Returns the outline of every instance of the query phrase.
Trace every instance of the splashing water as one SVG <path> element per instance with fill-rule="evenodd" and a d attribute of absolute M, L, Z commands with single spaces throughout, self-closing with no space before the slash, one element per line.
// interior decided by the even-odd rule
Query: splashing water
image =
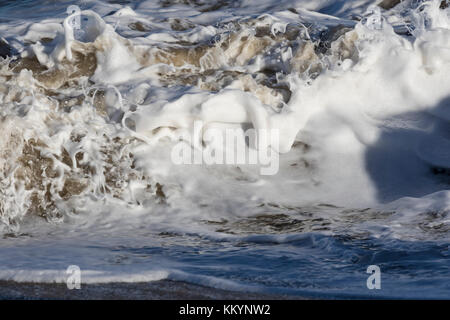
<path fill-rule="evenodd" d="M 327 296 L 374 297 L 448 297 L 450 221 L 450 87 L 450 10 L 444 1 L 260 1 L 150 1 L 132 3 L 116 1 L 83 1 L 79 10 L 67 16 L 68 3 L 18 1 L 0 8 L 0 205 L 0 278 L 18 281 L 63 281 L 66 266 L 77 263 L 84 271 L 84 282 L 149 281 L 167 278 L 227 289 Z M 176 165 L 171 159 L 171 150 L 186 132 L 193 132 L 195 120 L 217 129 L 236 128 L 275 129 L 280 132 L 278 174 L 261 177 L 258 165 Z M 366 267 L 373 264 L 381 266 L 384 289 L 374 292 L 366 289 Z"/>

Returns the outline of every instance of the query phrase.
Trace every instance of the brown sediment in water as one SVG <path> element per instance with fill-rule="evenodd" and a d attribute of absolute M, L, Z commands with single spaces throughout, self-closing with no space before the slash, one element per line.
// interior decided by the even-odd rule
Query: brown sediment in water
<path fill-rule="evenodd" d="M 142 32 L 146 32 L 151 31 L 151 27 L 139 21 L 138 22 L 134 22 L 129 24 L 128 27 L 133 30 Z"/>
<path fill-rule="evenodd" d="M 110 194 L 117 198 L 121 198 L 129 182 L 135 180 L 142 180 L 147 181 L 147 193 L 149 198 L 162 199 L 162 185 L 157 184 L 156 189 L 152 189 L 153 182 L 150 178 L 143 175 L 135 166 L 133 153 L 124 150 L 134 142 L 129 139 L 111 138 L 104 135 L 99 141 L 101 157 L 96 165 L 85 159 L 85 152 L 90 151 L 84 149 L 83 143 L 86 138 L 83 134 L 72 132 L 69 144 L 77 150 L 75 154 L 70 154 L 63 145 L 59 153 L 54 151 L 38 137 L 26 138 L 21 128 L 13 125 L 20 120 L 10 116 L 0 120 L 3 138 L 0 144 L 2 155 L 0 159 L 0 183 L 2 188 L 0 194 L 0 220 L 9 219 L 8 225 L 15 225 L 15 219 L 19 219 L 28 214 L 36 215 L 50 220 L 59 219 L 64 215 L 59 210 L 57 203 L 63 201 L 67 201 L 82 194 L 95 192 L 93 182 L 94 176 L 103 176 L 105 183 L 104 188 L 98 191 Z M 53 120 L 57 121 L 66 111 L 55 107 L 53 116 L 51 113 L 46 121 L 51 128 Z M 8 194 L 10 188 L 16 192 L 21 188 L 25 191 L 24 198 L 19 201 L 15 200 L 14 194 Z M 11 204 L 17 215 L 11 217 Z M 80 101 L 80 97 L 74 99 Z"/>
<path fill-rule="evenodd" d="M 235 22 L 235 31 L 221 35 L 220 39 L 215 43 L 182 43 L 149 48 L 140 46 L 135 47 L 130 40 L 118 36 L 118 40 L 127 47 L 143 67 L 159 64 L 169 65 L 175 68 L 160 74 L 160 80 L 165 85 L 192 85 L 208 91 L 219 91 L 234 82 L 245 91 L 253 92 L 264 103 L 278 108 L 282 102 L 287 103 L 291 95 L 289 88 L 275 76 L 277 71 L 266 69 L 250 73 L 226 70 L 231 67 L 245 66 L 257 56 L 271 55 L 274 49 L 289 48 L 294 50 L 290 63 L 291 72 L 296 72 L 305 77 L 316 77 L 325 67 L 321 61 L 323 55 L 332 55 L 336 60 L 355 59 L 355 49 L 356 33 L 347 28 L 338 26 L 329 30 L 326 40 L 318 43 L 306 38 L 305 26 L 288 24 L 284 32 L 273 33 L 269 24 L 264 26 L 264 17 Z M 25 69 L 31 70 L 35 79 L 48 91 L 74 86 L 81 77 L 91 77 L 97 69 L 97 52 L 108 51 L 109 42 L 101 37 L 90 43 L 73 42 L 72 49 L 74 58 L 72 62 L 64 59 L 56 66 L 48 68 L 40 64 L 36 57 L 18 59 L 10 64 L 15 73 Z M 104 93 L 100 92 L 95 97 L 95 104 L 101 114 L 106 114 L 104 102 Z M 190 26 L 187 20 L 173 19 L 176 29 L 184 29 L 181 25 Z M 63 105 L 69 106 L 80 101 L 63 98 Z M 145 31 L 144 25 L 139 21 L 130 27 Z"/>
<path fill-rule="evenodd" d="M 191 29 L 195 27 L 195 25 L 187 19 L 177 18 L 170 18 L 169 21 L 170 25 L 172 30 L 177 31 L 185 31 Z"/>
<path fill-rule="evenodd" d="M 286 94 L 286 87 L 281 90 L 276 86 L 268 86 L 267 75 L 263 72 L 255 72 L 250 80 L 251 75 L 238 71 L 228 71 L 223 67 L 236 66 L 245 66 L 252 59 L 262 54 L 283 41 L 293 40 L 299 33 L 298 29 L 288 28 L 287 32 L 276 37 L 271 34 L 270 29 L 258 27 L 255 34 L 246 29 L 234 32 L 224 37 L 216 43 L 194 44 L 170 46 L 164 48 L 136 49 L 135 54 L 141 64 L 147 66 L 159 63 L 168 64 L 177 68 L 173 71 L 160 74 L 162 83 L 166 85 L 178 84 L 195 86 L 208 91 L 218 91 L 235 81 L 242 82 L 242 90 L 253 92 L 263 103 L 272 104 L 269 100 L 273 100 L 271 96 L 277 97 L 274 102 L 276 106 L 282 101 L 287 102 L 290 92 Z"/>
<path fill-rule="evenodd" d="M 163 48 L 155 48 L 140 50 L 136 50 L 135 54 L 139 61 L 143 66 L 147 66 L 160 63 L 181 67 L 186 65 L 193 66 L 202 70 L 217 69 L 226 65 L 244 65 L 250 60 L 274 43 L 274 42 L 269 36 L 258 37 L 245 32 L 243 33 L 235 33 L 216 44 L 193 44 L 181 46 L 171 46 Z"/>
<path fill-rule="evenodd" d="M 355 44 L 358 39 L 358 34 L 354 31 L 348 31 L 331 44 L 332 53 L 337 59 L 342 61 L 347 59 L 351 59 L 355 62 L 359 59 L 358 52 Z"/>
<path fill-rule="evenodd" d="M 377 5 L 386 10 L 388 10 L 396 6 L 403 1 L 401 0 L 384 0 Z"/>
<path fill-rule="evenodd" d="M 17 59 L 11 62 L 10 66 L 13 72 L 19 73 L 21 71 L 25 69 L 29 70 L 33 72 L 33 77 L 41 83 L 44 88 L 53 90 L 70 86 L 72 82 L 78 81 L 80 77 L 89 77 L 93 75 L 97 67 L 97 62 L 94 48 L 89 48 L 91 49 L 85 52 L 74 51 L 74 59 L 70 62 L 65 59 L 61 63 L 61 64 L 50 69 L 40 63 L 35 56 Z"/>
<path fill-rule="evenodd" d="M 288 25 L 285 32 L 273 33 L 269 25 L 264 25 L 264 18 L 241 21 L 232 32 L 223 34 L 217 42 L 167 44 L 156 47 L 133 46 L 130 40 L 117 36 L 119 41 L 132 53 L 143 67 L 164 63 L 173 67 L 171 71 L 159 73 L 161 83 L 168 86 L 173 85 L 196 86 L 203 90 L 215 92 L 227 87 L 253 93 L 262 103 L 278 108 L 289 101 L 291 92 L 277 69 L 266 66 L 261 70 L 249 72 L 244 67 L 257 57 L 272 59 L 282 49 L 293 50 L 293 55 L 288 62 L 287 71 L 297 73 L 301 76 L 312 77 L 326 67 L 321 62 L 325 54 L 337 60 L 357 59 L 356 32 L 344 27 L 331 28 L 323 41 L 324 45 L 320 48 L 318 42 L 307 38 L 303 25 Z M 99 164 L 92 165 L 87 156 L 89 151 L 83 149 L 84 134 L 72 132 L 70 139 L 71 151 L 62 146 L 59 151 L 51 150 L 39 137 L 26 140 L 21 133 L 13 130 L 9 139 L 11 154 L 4 152 L 3 158 L 18 165 L 14 174 L 16 184 L 21 183 L 29 194 L 29 200 L 21 210 L 50 219 L 62 217 L 56 204 L 59 201 L 68 201 L 85 193 L 95 192 L 106 193 L 116 198 L 121 198 L 129 181 L 144 181 L 145 193 L 150 195 L 159 203 L 163 204 L 167 201 L 164 186 L 144 175 L 135 165 L 134 155 L 126 148 L 130 143 L 129 139 L 111 138 L 104 135 L 97 137 Z M 44 122 L 50 126 L 78 107 L 91 104 L 98 116 L 108 120 L 107 89 L 94 87 L 81 88 L 97 70 L 97 56 L 108 52 L 110 44 L 106 38 L 99 37 L 92 43 L 74 42 L 72 46 L 73 60 L 64 59 L 51 67 L 41 64 L 36 57 L 17 58 L 7 61 L 7 69 L 3 63 L 0 76 L 5 80 L 0 86 L 4 103 L 18 103 L 27 96 L 25 91 L 13 84 L 21 77 L 30 82 L 30 92 L 48 106 L 50 111 Z M 191 26 L 188 22 L 174 18 L 172 28 L 181 30 Z M 94 186 L 92 182 L 94 176 L 100 177 L 104 185 Z M 63 92 L 69 88 L 75 89 L 72 96 Z M 144 30 L 144 25 L 136 24 L 132 28 Z M 313 165 L 299 162 L 295 165 Z M 3 178 L 2 183 L 11 183 Z"/>
<path fill-rule="evenodd" d="M 291 61 L 291 68 L 299 73 L 303 73 L 307 72 L 311 74 L 312 73 L 320 72 L 321 68 L 321 64 L 320 59 L 316 53 L 314 44 L 310 41 L 306 41 L 301 44 L 293 57 Z"/>
<path fill-rule="evenodd" d="M 117 198 L 121 198 L 122 193 L 131 180 L 142 180 L 147 181 L 147 193 L 152 194 L 162 202 L 165 198 L 161 183 L 156 183 L 154 191 L 148 177 L 141 174 L 135 167 L 133 153 L 120 151 L 126 146 L 127 142 L 116 139 L 107 139 L 108 142 L 104 144 L 100 151 L 103 156 L 103 162 L 101 167 L 94 167 L 84 160 L 84 155 L 82 151 L 76 153 L 74 160 L 64 147 L 60 155 L 42 152 L 48 148 L 42 141 L 31 139 L 22 143 L 23 147 L 17 161 L 18 166 L 15 170 L 15 181 L 23 183 L 26 190 L 30 191 L 30 201 L 27 209 L 28 213 L 40 216 L 49 219 L 53 219 L 62 217 L 57 208 L 55 201 L 62 200 L 66 201 L 85 192 L 92 192 L 92 179 L 94 175 L 99 174 L 104 175 L 105 185 L 103 192 L 108 193 Z M 55 162 L 59 162 L 65 165 L 64 170 L 55 169 Z M 82 142 L 82 136 L 72 136 L 72 142 Z"/>
<path fill-rule="evenodd" d="M 19 219 L 28 214 L 37 215 L 51 220 L 61 218 L 63 215 L 56 204 L 70 200 L 85 193 L 101 192 L 120 199 L 126 191 L 128 183 L 133 180 L 146 181 L 148 198 L 164 200 L 162 185 L 157 184 L 148 177 L 144 176 L 136 166 L 133 154 L 125 149 L 135 143 L 128 138 L 109 137 L 104 134 L 97 139 L 98 148 L 98 162 L 94 164 L 85 156 L 91 150 L 85 150 L 86 136 L 82 133 L 77 133 L 74 127 L 70 137 L 70 141 L 64 144 L 70 146 L 72 154 L 63 145 L 59 151 L 51 148 L 37 136 L 33 137 L 25 136 L 21 128 L 12 124 L 21 122 L 20 118 L 10 116 L 0 119 L 3 137 L 1 145 L 2 154 L 0 158 L 2 194 L 0 194 L 0 219 L 10 219 L 7 225 L 14 225 L 15 218 Z M 86 105 L 93 105 L 99 117 L 107 117 L 106 90 L 92 88 L 83 94 L 68 96 L 58 89 L 72 84 L 75 89 L 81 85 L 68 82 L 83 75 L 90 75 L 96 70 L 95 51 L 87 46 L 84 52 L 74 50 L 74 63 L 63 60 L 60 65 L 50 70 L 40 64 L 36 58 L 24 58 L 13 61 L 7 60 L 2 61 L 0 75 L 5 81 L 0 84 L 3 102 L 7 106 L 14 108 L 14 103 L 29 104 L 28 98 L 31 94 L 34 100 L 46 105 L 46 116 L 41 120 L 50 128 L 55 125 L 72 121 L 64 115 L 69 115 L 72 109 Z M 9 194 L 3 194 L 3 190 L 24 188 L 23 202 L 18 202 Z M 92 185 L 96 175 L 105 183 L 101 186 Z M 29 93 L 23 90 L 22 85 L 29 85 Z M 15 217 L 11 216 L 11 204 L 16 212 Z M 50 75 L 59 80 L 45 78 Z M 25 116 L 28 111 L 24 109 L 23 113 Z M 10 179 L 11 173 L 14 179 Z M 32 80 L 37 78 L 38 82 Z"/>
<path fill-rule="evenodd" d="M 191 6 L 196 8 L 198 11 L 203 12 L 209 12 L 218 10 L 223 8 L 230 4 L 230 2 L 225 0 L 220 0 L 209 2 L 211 1 L 193 0 L 161 0 L 160 2 L 162 7 L 170 7 L 170 6 L 182 4 Z"/>
<path fill-rule="evenodd" d="M 289 88 L 277 80 L 275 76 L 276 70 L 265 69 L 248 74 L 240 71 L 229 71 L 223 67 L 244 66 L 256 57 L 273 54 L 273 50 L 277 48 L 291 48 L 294 52 L 290 62 L 291 72 L 296 72 L 307 77 L 316 77 L 325 67 L 322 60 L 324 55 L 332 56 L 335 61 L 350 59 L 356 61 L 358 57 L 355 42 L 358 38 L 356 33 L 350 28 L 339 26 L 330 28 L 325 37 L 318 42 L 305 38 L 305 31 L 303 26 L 288 25 L 284 33 L 273 34 L 269 26 L 262 26 L 256 25 L 257 20 L 244 21 L 242 25 L 238 26 L 236 31 L 224 36 L 216 43 L 179 45 L 175 47 L 155 48 L 136 54 L 142 66 L 160 63 L 176 66 L 176 70 L 159 74 L 162 82 L 167 85 L 179 84 L 196 86 L 204 90 L 213 91 L 218 91 L 236 81 L 242 83 L 241 90 L 252 92 L 264 103 L 275 106 L 282 102 L 288 102 L 291 94 Z M 274 100 L 271 96 L 278 97 Z M 255 32 L 249 32 L 253 28 Z"/>
<path fill-rule="evenodd" d="M 39 140 L 31 139 L 23 144 L 22 155 L 18 158 L 18 162 L 20 165 L 15 172 L 16 179 L 23 182 L 25 185 L 25 189 L 32 191 L 31 196 L 31 201 L 29 210 L 40 216 L 51 215 L 56 214 L 51 192 L 52 186 L 51 181 L 58 176 L 58 172 L 53 169 L 53 162 L 51 158 L 46 157 L 41 154 L 40 148 L 46 147 L 46 145 Z"/>

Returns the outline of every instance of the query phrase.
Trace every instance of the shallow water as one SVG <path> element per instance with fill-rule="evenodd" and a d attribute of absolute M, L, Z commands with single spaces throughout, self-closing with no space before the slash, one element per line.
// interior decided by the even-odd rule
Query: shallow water
<path fill-rule="evenodd" d="M 137 282 L 171 279 L 223 289 L 318 297 L 449 298 L 450 192 L 450 127 L 449 123 L 450 11 L 439 1 L 405 1 L 390 8 L 387 3 L 376 7 L 377 1 L 226 1 L 142 1 L 30 1 L 0 2 L 0 105 L 0 279 L 17 281 L 66 282 L 68 265 L 79 265 L 84 283 Z M 176 165 L 172 152 L 180 138 L 195 146 L 189 135 L 195 128 L 196 120 L 218 130 L 248 128 L 278 131 L 280 140 L 270 146 L 280 162 L 275 175 L 263 175 L 259 164 Z M 370 264 L 381 268 L 381 290 L 369 290 L 366 285 Z M 201 149 L 221 151 L 222 146 L 202 136 Z M 80 17 L 67 15 L 67 6 L 77 4 L 82 11 Z"/>

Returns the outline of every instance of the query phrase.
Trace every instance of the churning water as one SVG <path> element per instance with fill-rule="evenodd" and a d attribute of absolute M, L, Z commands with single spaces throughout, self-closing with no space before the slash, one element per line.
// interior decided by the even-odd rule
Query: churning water
<path fill-rule="evenodd" d="M 450 298 L 450 10 L 446 1 L 305 0 L 221 1 L 198 0 L 84 1 L 42 1 L 0 1 L 0 226 L 0 279 L 44 282 L 65 281 L 68 265 L 78 265 L 82 271 L 82 282 L 142 282 L 169 278 L 224 289 L 327 297 Z M 279 167 L 276 175 L 261 175 L 258 165 L 246 164 L 211 165 L 175 164 L 171 152 L 184 134 L 192 131 L 196 120 L 218 130 L 248 128 L 279 131 Z M 381 268 L 381 290 L 368 290 L 366 283 L 370 264 Z M 221 149 L 200 135 L 200 148 Z"/>

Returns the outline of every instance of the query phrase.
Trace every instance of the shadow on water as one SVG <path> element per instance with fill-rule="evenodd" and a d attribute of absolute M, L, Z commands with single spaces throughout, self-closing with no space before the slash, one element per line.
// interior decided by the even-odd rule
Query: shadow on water
<path fill-rule="evenodd" d="M 403 197 L 421 197 L 434 192 L 450 189 L 450 96 L 430 110 L 419 112 L 414 112 L 397 115 L 382 128 L 382 132 L 377 142 L 367 149 L 366 156 L 366 169 L 376 187 L 378 199 L 382 202 L 388 202 Z"/>

